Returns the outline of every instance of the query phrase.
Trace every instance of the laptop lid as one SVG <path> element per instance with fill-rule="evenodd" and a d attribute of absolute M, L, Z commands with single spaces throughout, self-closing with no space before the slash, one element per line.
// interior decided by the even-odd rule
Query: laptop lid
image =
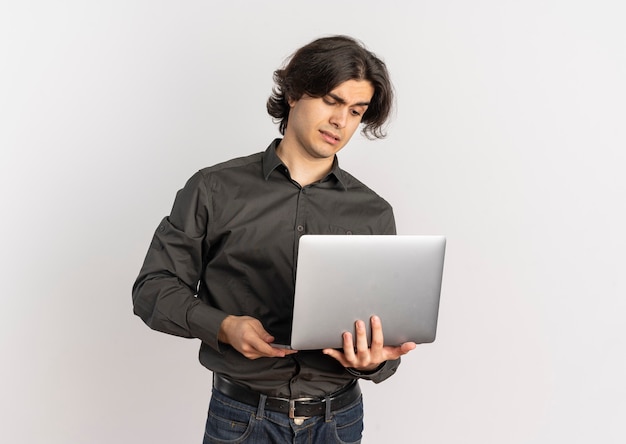
<path fill-rule="evenodd" d="M 358 318 L 366 322 L 368 341 L 371 341 L 370 317 L 375 314 L 381 318 L 385 345 L 399 345 L 408 341 L 419 343 L 434 342 L 436 333 L 446 240 L 445 236 L 381 235 L 305 235 L 300 238 L 298 256 L 291 340 L 291 348 L 297 350 L 332 348 L 343 348 L 342 335 L 345 330 L 354 334 L 354 325 Z"/>

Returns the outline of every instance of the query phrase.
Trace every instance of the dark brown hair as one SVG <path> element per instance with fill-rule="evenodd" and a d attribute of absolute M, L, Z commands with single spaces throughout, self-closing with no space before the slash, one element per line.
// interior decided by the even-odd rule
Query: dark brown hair
<path fill-rule="evenodd" d="M 343 82 L 350 80 L 368 80 L 374 88 L 374 93 L 369 106 L 362 118 L 363 134 L 370 138 L 385 138 L 383 127 L 391 111 L 393 103 L 393 90 L 385 63 L 373 53 L 366 49 L 362 43 L 350 37 L 344 36 L 332 36 L 318 39 L 297 50 L 290 58 L 286 66 L 275 71 L 273 76 L 275 85 L 267 102 L 267 111 L 279 125 L 279 130 L 283 135 L 287 126 L 290 108 L 288 100 L 298 100 L 305 94 L 312 97 L 323 97 Z"/>

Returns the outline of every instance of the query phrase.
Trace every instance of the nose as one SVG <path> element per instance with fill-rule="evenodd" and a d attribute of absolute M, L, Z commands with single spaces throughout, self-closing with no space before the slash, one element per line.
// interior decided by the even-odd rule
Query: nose
<path fill-rule="evenodd" d="M 348 110 L 343 108 L 335 108 L 330 118 L 330 123 L 336 128 L 340 129 L 345 127 L 346 125 L 348 114 Z"/>

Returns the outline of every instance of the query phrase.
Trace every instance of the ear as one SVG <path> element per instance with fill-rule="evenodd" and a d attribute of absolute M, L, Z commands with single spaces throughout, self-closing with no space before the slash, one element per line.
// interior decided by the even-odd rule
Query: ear
<path fill-rule="evenodd" d="M 287 95 L 286 100 L 290 108 L 293 108 L 296 104 L 304 95 L 299 96 L 301 97 L 288 96 Z"/>

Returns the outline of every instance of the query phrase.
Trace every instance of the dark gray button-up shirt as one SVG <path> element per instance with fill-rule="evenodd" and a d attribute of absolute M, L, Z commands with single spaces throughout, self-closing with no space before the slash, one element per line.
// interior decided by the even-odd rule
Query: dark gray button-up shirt
<path fill-rule="evenodd" d="M 204 366 L 265 394 L 284 397 L 321 396 L 335 391 L 357 377 L 381 382 L 395 372 L 400 360 L 387 362 L 372 374 L 363 374 L 345 369 L 335 360 L 317 351 L 302 351 L 284 358 L 264 358 L 249 360 L 227 344 L 219 343 L 217 337 L 221 323 L 228 314 L 257 317 L 278 343 L 289 344 L 295 282 L 295 270 L 299 237 L 306 234 L 395 234 L 395 224 L 391 205 L 339 167 L 336 159 L 330 173 L 319 182 L 303 187 L 291 179 L 288 170 L 274 152 L 281 139 L 277 139 L 262 153 L 235 159 L 202 170 L 195 174 L 177 194 L 171 214 L 162 220 L 156 231 L 139 275 L 133 287 L 134 310 L 151 328 L 171 334 L 201 339 L 200 360 Z"/>

